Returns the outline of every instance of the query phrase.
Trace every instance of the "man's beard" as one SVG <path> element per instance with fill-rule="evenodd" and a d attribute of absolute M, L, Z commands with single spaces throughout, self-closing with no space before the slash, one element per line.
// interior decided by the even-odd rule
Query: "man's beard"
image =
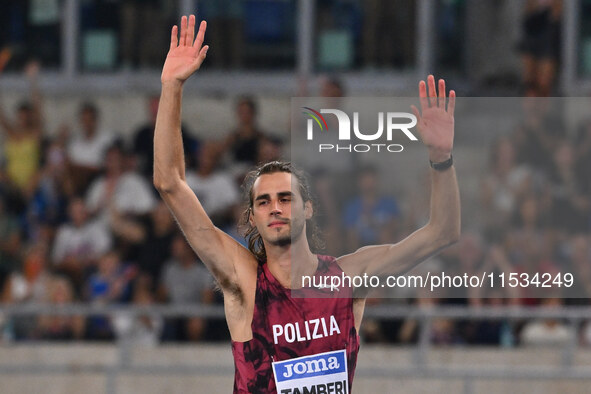
<path fill-rule="evenodd" d="M 296 221 L 291 221 L 292 227 L 290 227 L 290 232 L 288 235 L 282 236 L 276 239 L 269 242 L 272 246 L 278 246 L 282 247 L 291 245 L 292 241 L 297 241 L 302 235 L 304 231 L 304 225 L 305 221 L 294 220 Z"/>
<path fill-rule="evenodd" d="M 270 241 L 270 244 L 274 246 L 284 247 L 290 245 L 292 242 L 291 236 L 289 235 L 285 236 L 283 236 L 275 240 Z"/>

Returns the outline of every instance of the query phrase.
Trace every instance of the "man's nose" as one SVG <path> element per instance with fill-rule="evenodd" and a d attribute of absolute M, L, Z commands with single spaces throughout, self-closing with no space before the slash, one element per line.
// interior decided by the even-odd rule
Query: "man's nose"
<path fill-rule="evenodd" d="M 278 200 L 271 202 L 271 215 L 276 215 L 281 213 L 282 211 Z"/>

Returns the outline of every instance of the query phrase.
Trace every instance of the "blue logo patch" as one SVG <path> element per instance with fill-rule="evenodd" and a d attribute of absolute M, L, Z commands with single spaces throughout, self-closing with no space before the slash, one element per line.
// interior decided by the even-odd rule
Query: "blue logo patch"
<path fill-rule="evenodd" d="M 277 382 L 283 382 L 295 379 L 307 378 L 340 373 L 347 373 L 346 365 L 345 352 L 341 350 L 297 358 L 273 363 L 274 372 Z"/>

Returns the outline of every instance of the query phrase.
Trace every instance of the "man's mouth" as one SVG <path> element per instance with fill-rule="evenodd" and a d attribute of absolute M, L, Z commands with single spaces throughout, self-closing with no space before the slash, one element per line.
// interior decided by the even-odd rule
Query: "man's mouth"
<path fill-rule="evenodd" d="M 279 227 L 288 223 L 285 221 L 281 221 L 277 220 L 272 222 L 267 226 L 271 228 Z"/>

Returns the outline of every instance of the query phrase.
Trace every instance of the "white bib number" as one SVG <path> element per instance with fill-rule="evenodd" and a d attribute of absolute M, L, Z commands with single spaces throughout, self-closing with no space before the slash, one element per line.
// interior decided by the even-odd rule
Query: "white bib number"
<path fill-rule="evenodd" d="M 323 353 L 286 360 L 272 363 L 274 376 L 278 394 L 348 394 L 348 378 L 346 350 L 341 350 Z"/>

